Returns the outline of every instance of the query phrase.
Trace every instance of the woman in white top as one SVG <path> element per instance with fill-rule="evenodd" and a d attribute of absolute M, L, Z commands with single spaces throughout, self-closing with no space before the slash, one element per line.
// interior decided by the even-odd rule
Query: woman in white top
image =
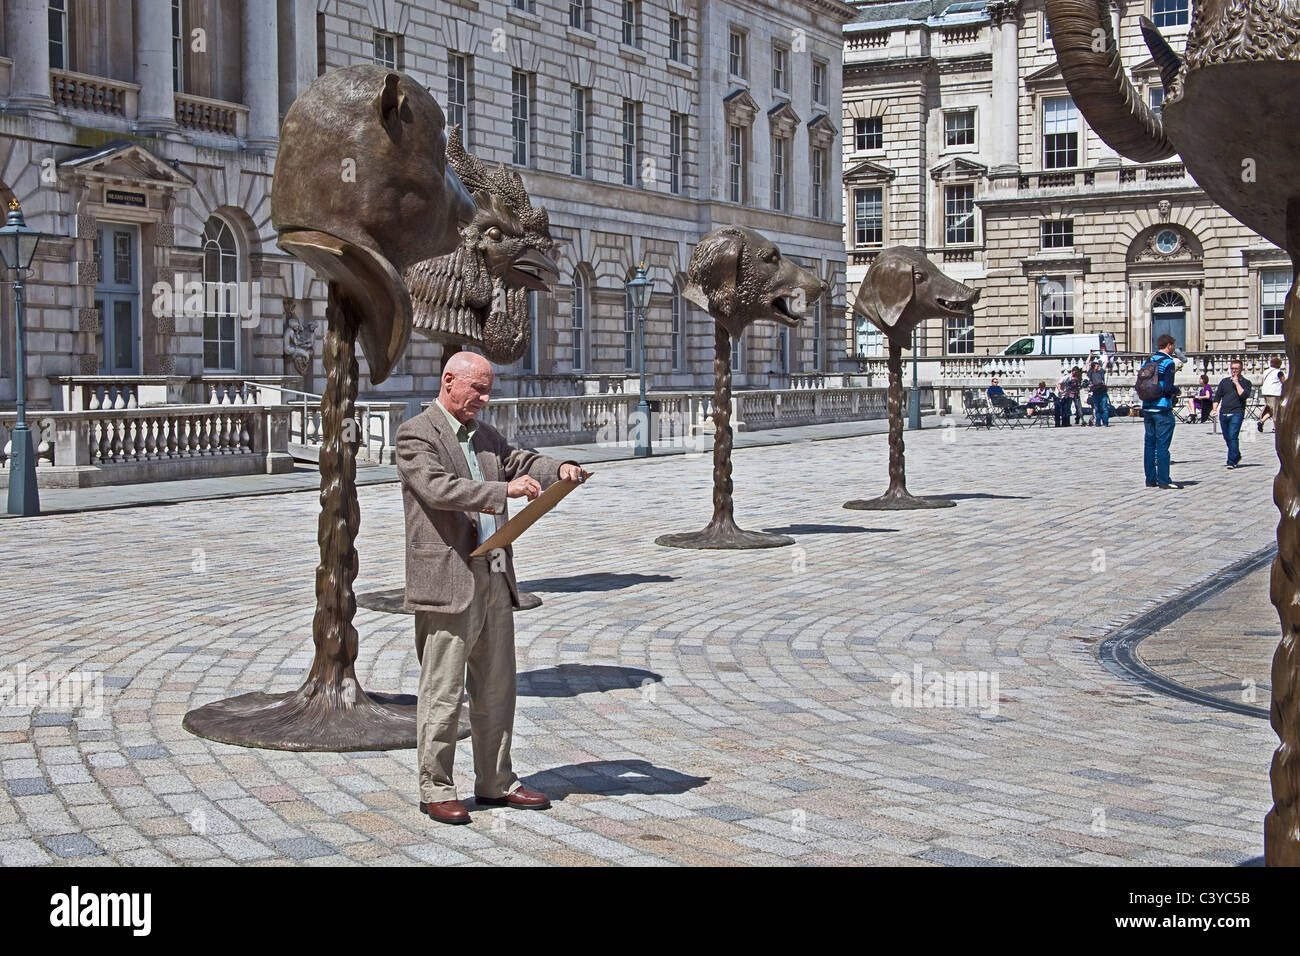
<path fill-rule="evenodd" d="M 1281 369 L 1282 362 L 1280 357 L 1275 356 L 1270 359 L 1270 366 L 1264 374 L 1261 384 L 1261 396 L 1265 405 L 1257 425 L 1257 430 L 1263 432 L 1264 422 L 1270 418 L 1274 420 L 1275 426 L 1280 404 L 1280 399 L 1285 376 Z"/>

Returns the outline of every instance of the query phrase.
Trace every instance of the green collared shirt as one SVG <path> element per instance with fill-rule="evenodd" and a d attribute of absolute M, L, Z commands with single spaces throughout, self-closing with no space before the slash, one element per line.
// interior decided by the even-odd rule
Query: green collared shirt
<path fill-rule="evenodd" d="M 473 446 L 473 440 L 478 428 L 478 422 L 473 420 L 467 425 L 460 422 L 436 399 L 434 403 L 446 417 L 448 423 L 456 437 L 472 478 L 477 481 L 483 481 L 484 477 Z M 487 540 L 497 529 L 496 516 L 490 514 L 474 513 L 477 523 L 479 544 Z"/>

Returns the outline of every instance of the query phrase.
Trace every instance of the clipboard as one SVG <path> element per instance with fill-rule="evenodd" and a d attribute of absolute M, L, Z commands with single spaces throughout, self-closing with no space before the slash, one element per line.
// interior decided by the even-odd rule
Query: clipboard
<path fill-rule="evenodd" d="M 480 556 L 492 550 L 509 546 L 537 521 L 551 510 L 570 493 L 585 482 L 566 479 L 558 479 L 471 553 L 471 557 Z"/>

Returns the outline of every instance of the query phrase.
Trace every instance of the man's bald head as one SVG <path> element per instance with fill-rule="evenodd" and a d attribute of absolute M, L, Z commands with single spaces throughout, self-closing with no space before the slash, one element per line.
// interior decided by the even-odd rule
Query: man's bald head
<path fill-rule="evenodd" d="M 438 400 L 461 424 L 469 424 L 489 401 L 494 379 L 494 373 L 491 365 L 481 354 L 465 351 L 459 351 L 451 356 L 444 367 L 441 379 L 441 388 Z"/>

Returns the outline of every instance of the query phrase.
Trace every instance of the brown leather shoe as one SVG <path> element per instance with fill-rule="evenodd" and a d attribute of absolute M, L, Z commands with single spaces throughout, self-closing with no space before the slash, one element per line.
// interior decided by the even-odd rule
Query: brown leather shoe
<path fill-rule="evenodd" d="M 455 799 L 432 803 L 420 802 L 420 810 L 435 821 L 447 824 L 458 825 L 470 823 L 470 815 L 462 803 Z"/>
<path fill-rule="evenodd" d="M 551 804 L 548 798 L 542 793 L 530 790 L 521 786 L 504 797 L 496 798 L 485 797 L 476 795 L 475 799 L 478 804 L 489 806 L 509 806 L 526 809 L 543 810 L 550 808 Z"/>

